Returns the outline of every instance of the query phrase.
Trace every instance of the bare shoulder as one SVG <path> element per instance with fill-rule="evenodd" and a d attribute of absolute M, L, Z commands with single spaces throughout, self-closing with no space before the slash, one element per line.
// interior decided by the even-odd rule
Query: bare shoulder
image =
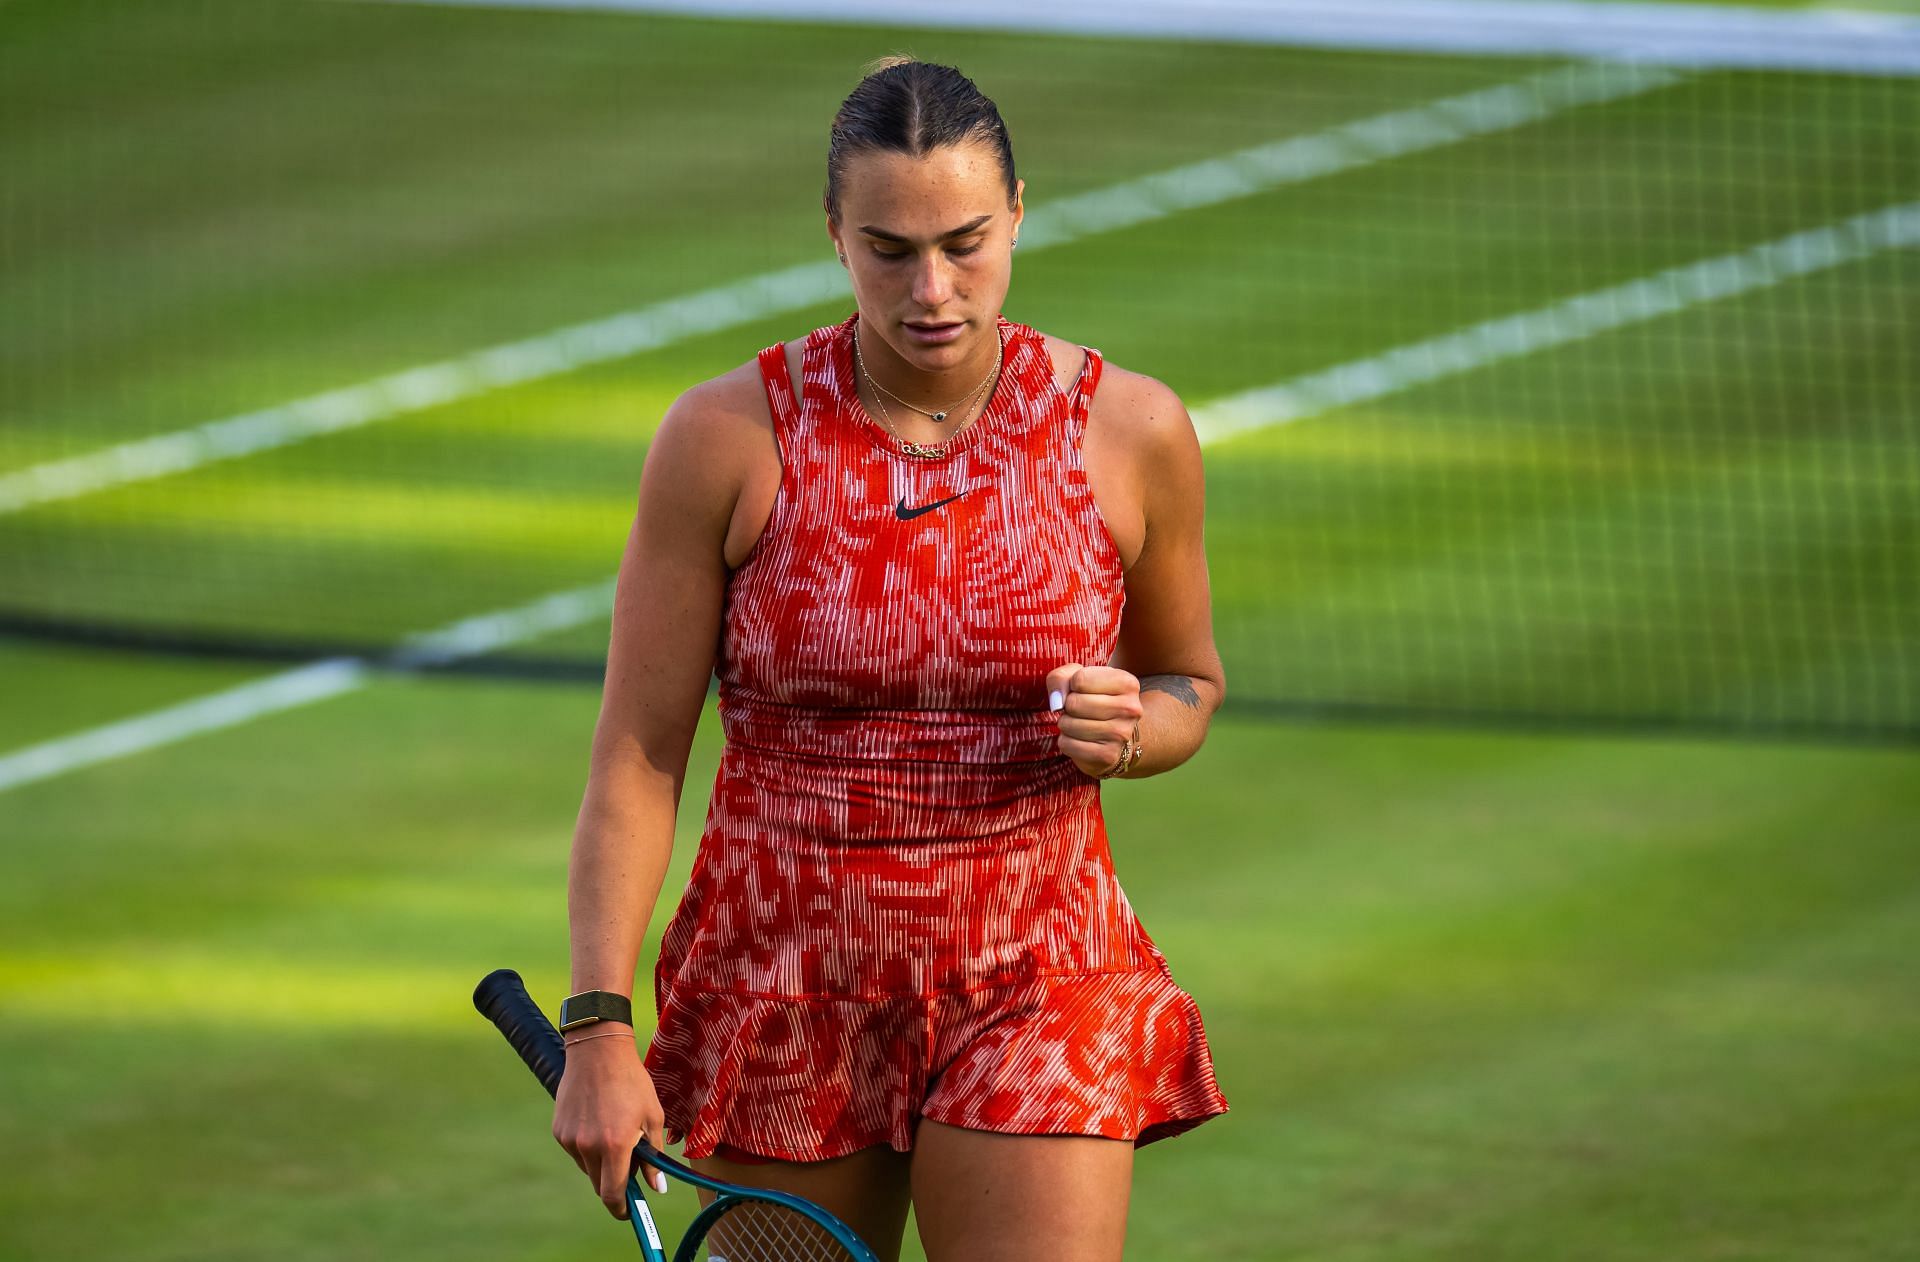
<path fill-rule="evenodd" d="M 647 463 L 661 462 L 663 482 L 678 488 L 675 498 L 698 496 L 705 516 L 711 513 L 730 515 L 753 466 L 753 459 L 761 446 L 773 448 L 772 422 L 755 359 L 687 388 L 669 405 L 648 448 Z"/>
<path fill-rule="evenodd" d="M 1178 459 L 1182 453 L 1199 451 L 1195 426 L 1182 400 L 1174 390 L 1159 379 L 1120 367 L 1107 360 L 1089 412 L 1089 428 L 1099 425 L 1107 435 L 1148 460 Z"/>
<path fill-rule="evenodd" d="M 756 359 L 750 359 L 728 371 L 690 386 L 676 399 L 673 410 L 699 417 L 705 424 L 723 426 L 745 426 L 768 430 L 772 426 Z"/>
<path fill-rule="evenodd" d="M 1176 392 L 1158 379 L 1126 369 L 1103 357 L 1101 378 L 1089 414 L 1089 426 L 1098 424 L 1106 433 L 1102 435 L 1131 445 L 1137 443 L 1163 451 L 1177 447 L 1193 432 L 1192 422 Z M 1063 393 L 1071 390 L 1083 371 L 1088 356 L 1081 344 L 1041 331 L 1054 371 L 1055 379 Z"/>
<path fill-rule="evenodd" d="M 1081 373 L 1087 358 L 1085 351 L 1079 343 L 1047 333 L 1040 332 L 1053 367 L 1055 382 L 1063 393 L 1071 390 Z"/>

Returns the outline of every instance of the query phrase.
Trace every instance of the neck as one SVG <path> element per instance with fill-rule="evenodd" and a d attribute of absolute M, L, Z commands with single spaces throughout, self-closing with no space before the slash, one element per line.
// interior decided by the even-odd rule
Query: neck
<path fill-rule="evenodd" d="M 857 320 L 854 331 L 862 366 L 875 382 L 908 403 L 932 411 L 965 404 L 964 397 L 993 373 L 1002 353 L 997 319 L 984 336 L 976 336 L 963 357 L 950 365 L 928 368 L 901 356 L 883 338 L 865 329 L 865 320 Z M 977 410 L 982 400 L 975 398 L 972 410 Z"/>

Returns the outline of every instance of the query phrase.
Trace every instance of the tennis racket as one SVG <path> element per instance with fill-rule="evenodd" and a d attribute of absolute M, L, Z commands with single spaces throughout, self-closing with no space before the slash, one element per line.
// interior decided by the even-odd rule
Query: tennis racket
<path fill-rule="evenodd" d="M 667 1254 L 636 1174 L 642 1160 L 681 1182 L 713 1192 L 716 1198 L 694 1218 L 671 1258 L 677 1262 L 876 1262 L 878 1256 L 848 1227 L 826 1209 L 804 1198 L 779 1191 L 743 1186 L 708 1177 L 659 1152 L 643 1138 L 636 1147 L 625 1190 L 631 1224 L 646 1262 L 667 1262 Z M 551 1095 L 557 1095 L 565 1064 L 565 1042 L 527 992 L 517 972 L 501 968 L 483 978 L 472 996 L 477 1010 L 494 1023 Z"/>

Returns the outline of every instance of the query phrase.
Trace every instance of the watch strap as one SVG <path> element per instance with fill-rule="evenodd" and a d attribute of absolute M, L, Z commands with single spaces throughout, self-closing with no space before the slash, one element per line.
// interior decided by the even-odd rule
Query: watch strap
<path fill-rule="evenodd" d="M 561 1003 L 559 1029 L 563 1031 L 601 1021 L 618 1021 L 632 1026 L 631 1000 L 627 996 L 605 990 L 592 990 L 569 996 Z"/>

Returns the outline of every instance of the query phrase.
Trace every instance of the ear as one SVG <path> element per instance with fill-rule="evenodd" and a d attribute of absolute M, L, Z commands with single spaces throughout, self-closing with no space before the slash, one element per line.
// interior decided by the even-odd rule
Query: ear
<path fill-rule="evenodd" d="M 1024 214 L 1023 198 L 1025 183 L 1024 178 L 1017 178 L 1014 204 L 1011 221 L 1013 235 L 1017 236 Z"/>

